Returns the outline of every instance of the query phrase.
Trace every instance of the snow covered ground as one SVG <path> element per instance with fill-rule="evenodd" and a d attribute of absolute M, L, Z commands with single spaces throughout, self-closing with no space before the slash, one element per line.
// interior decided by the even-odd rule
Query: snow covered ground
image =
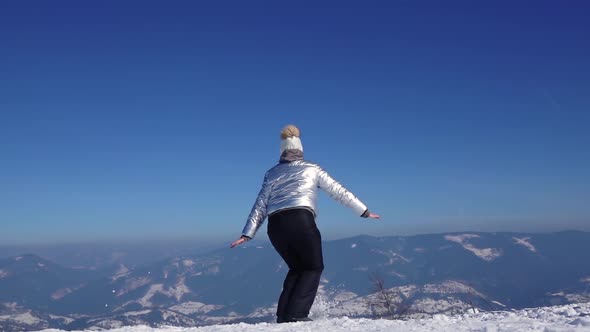
<path fill-rule="evenodd" d="M 503 331 L 538 331 L 549 332 L 578 331 L 590 331 L 590 303 L 584 303 L 550 307 L 535 308 L 513 311 L 481 312 L 454 316 L 438 315 L 428 319 L 398 320 L 388 320 L 352 319 L 344 317 L 321 319 L 313 322 L 301 323 L 277 324 L 272 323 L 220 325 L 191 328 L 168 327 L 154 328 L 143 326 L 127 327 L 110 330 L 110 332 L 231 332 L 237 331 L 244 332 L 281 332 L 318 331 L 333 332 L 356 331 L 361 332 L 394 331 L 451 331 L 455 332 L 472 331 L 498 332 Z M 53 329 L 43 332 L 61 332 Z"/>

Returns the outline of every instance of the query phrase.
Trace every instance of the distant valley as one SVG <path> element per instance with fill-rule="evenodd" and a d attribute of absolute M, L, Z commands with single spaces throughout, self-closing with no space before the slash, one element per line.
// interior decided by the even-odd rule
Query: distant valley
<path fill-rule="evenodd" d="M 590 233 L 572 231 L 541 234 L 527 233 L 483 233 L 473 232 L 394 237 L 359 236 L 324 243 L 325 267 L 317 300 L 312 309 L 312 316 L 387 317 L 420 317 L 434 314 L 519 308 L 556 304 L 583 302 L 590 300 Z M 273 321 L 276 302 L 287 268 L 269 244 L 253 241 L 242 247 L 230 250 L 226 248 L 194 254 L 175 255 L 135 264 L 116 262 L 95 267 L 66 267 L 34 254 L 19 254 L 0 260 L 0 329 L 10 331 L 50 328 L 70 329 L 109 328 L 135 324 L 193 326 L 242 321 L 246 322 Z"/>

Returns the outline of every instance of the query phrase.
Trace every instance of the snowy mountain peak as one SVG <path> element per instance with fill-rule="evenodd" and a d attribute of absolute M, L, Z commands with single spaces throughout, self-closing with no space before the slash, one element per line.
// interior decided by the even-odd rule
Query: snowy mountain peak
<path fill-rule="evenodd" d="M 501 249 L 491 248 L 477 248 L 472 244 L 467 241 L 473 238 L 478 238 L 481 236 L 474 234 L 463 234 L 461 235 L 445 235 L 444 238 L 449 241 L 458 243 L 465 249 L 471 252 L 478 257 L 486 261 L 492 261 L 497 258 L 501 256 L 503 252 Z"/>
<path fill-rule="evenodd" d="M 516 243 L 523 246 L 532 252 L 537 252 L 537 250 L 530 242 L 531 237 L 527 237 L 521 238 L 513 237 L 513 239 L 515 242 Z"/>
<path fill-rule="evenodd" d="M 445 235 L 444 237 L 446 240 L 462 244 L 466 240 L 474 238 L 479 238 L 480 236 L 476 234 L 462 234 L 458 235 Z"/>
<path fill-rule="evenodd" d="M 571 255 L 572 245 L 579 252 L 590 252 L 590 232 L 545 234 L 489 233 L 436 234 L 406 237 L 360 237 L 324 242 L 324 255 L 326 264 L 312 318 L 322 320 L 330 317 L 369 318 L 379 317 L 426 318 L 439 314 L 447 315 L 470 312 L 521 308 L 538 305 L 576 303 L 589 300 L 590 268 L 588 261 Z M 166 324 L 185 327 L 243 322 L 254 323 L 273 321 L 277 296 L 287 269 L 280 257 L 270 246 L 263 246 L 254 241 L 241 250 L 220 249 L 201 254 L 175 256 L 143 266 L 120 264 L 103 271 L 84 271 L 63 267 L 42 259 L 24 255 L 17 261 L 13 257 L 0 261 L 0 317 L 0 331 L 32 330 L 47 327 L 68 329 L 112 328 L 133 325 L 161 326 Z M 39 324 L 15 323 L 10 317 L 28 313 L 38 318 Z M 381 278 L 383 287 L 376 291 L 373 277 Z M 529 276 L 541 274 L 545 277 L 531 284 Z M 50 269 L 49 273 L 38 273 L 39 263 Z M 383 303 L 384 297 L 393 307 L 387 310 Z M 5 303 L 17 303 L 17 308 L 9 307 Z M 536 252 L 529 249 L 527 244 L 534 245 Z"/>

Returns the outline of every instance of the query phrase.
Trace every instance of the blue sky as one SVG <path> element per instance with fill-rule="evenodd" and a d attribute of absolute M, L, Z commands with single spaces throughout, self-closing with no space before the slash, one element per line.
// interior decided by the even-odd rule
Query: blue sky
<path fill-rule="evenodd" d="M 143 2 L 16 1 L 0 3 L 0 243 L 66 242 L 105 239 L 193 238 L 204 241 L 230 241 L 239 235 L 266 170 L 278 160 L 280 127 L 292 122 L 301 128 L 306 158 L 321 164 L 383 218 L 380 222 L 363 220 L 322 194 L 319 201 L 318 224 L 326 239 L 362 234 L 389 235 L 455 231 L 549 231 L 565 229 L 590 230 L 590 60 L 590 5 L 582 1 L 530 1 L 508 2 L 370 1 L 304 2 L 212 1 Z M 257 238 L 267 238 L 264 225 Z"/>

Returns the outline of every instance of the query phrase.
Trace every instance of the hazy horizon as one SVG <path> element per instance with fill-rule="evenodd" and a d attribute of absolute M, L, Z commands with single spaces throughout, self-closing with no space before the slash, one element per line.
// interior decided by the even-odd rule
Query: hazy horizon
<path fill-rule="evenodd" d="M 206 236 L 201 237 L 197 236 L 182 236 L 182 235 L 162 237 L 158 236 L 150 236 L 119 238 L 113 238 L 109 237 L 86 239 L 82 238 L 76 239 L 51 239 L 37 240 L 33 242 L 21 241 L 17 242 L 3 241 L 0 245 L 0 249 L 21 248 L 34 248 L 32 249 L 67 247 L 71 246 L 90 247 L 109 245 L 117 247 L 153 246 L 172 245 L 180 247 L 184 247 L 191 246 L 197 248 L 208 248 L 214 250 L 229 247 L 230 242 L 235 239 L 230 235 L 225 234 L 214 237 Z M 514 233 L 545 234 L 574 231 L 575 232 L 590 232 L 590 228 L 584 225 L 580 227 L 557 227 L 540 230 L 512 229 L 482 229 L 464 228 L 448 229 L 443 227 L 439 230 L 434 229 L 427 231 L 389 233 L 375 232 L 361 232 L 353 234 L 335 234 L 323 231 L 320 224 L 319 228 L 322 233 L 322 241 L 334 241 L 361 236 L 386 237 L 394 237 L 398 236 L 405 237 L 442 234 L 451 233 Z M 265 229 L 255 239 L 255 241 L 270 243 L 267 235 Z"/>

